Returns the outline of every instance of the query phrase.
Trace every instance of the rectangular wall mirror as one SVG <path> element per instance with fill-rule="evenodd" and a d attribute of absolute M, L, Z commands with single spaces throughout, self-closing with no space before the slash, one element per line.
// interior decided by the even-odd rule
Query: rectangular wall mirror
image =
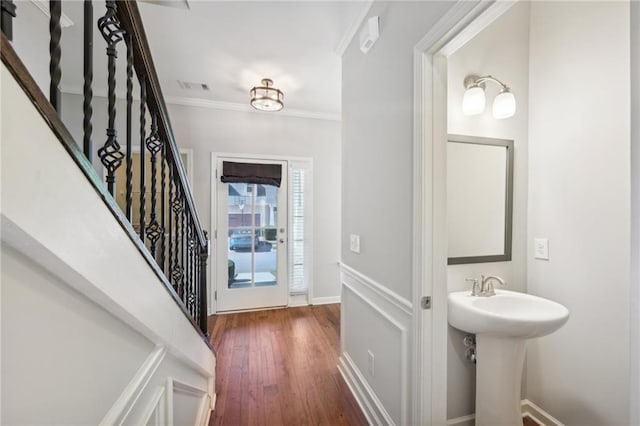
<path fill-rule="evenodd" d="M 449 135 L 447 147 L 447 210 L 448 232 L 448 265 L 475 263 L 511 261 L 513 192 L 513 140 L 498 139 L 456 135 Z"/>

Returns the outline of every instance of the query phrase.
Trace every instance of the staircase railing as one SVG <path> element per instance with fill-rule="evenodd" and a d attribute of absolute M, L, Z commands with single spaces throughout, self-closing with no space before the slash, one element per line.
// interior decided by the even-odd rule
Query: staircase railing
<path fill-rule="evenodd" d="M 61 0 L 49 0 L 50 26 L 50 87 L 48 100 L 12 47 L 13 20 L 21 11 L 12 0 L 1 0 L 0 19 L 3 34 L 0 49 L 3 61 L 98 193 L 188 318 L 205 338 L 207 331 L 207 278 L 208 238 L 200 223 L 186 173 L 171 125 L 137 4 L 133 1 L 106 0 L 106 10 L 95 20 L 92 0 L 84 0 L 83 77 L 83 141 L 78 145 L 60 118 L 61 44 Z M 105 41 L 108 64 L 108 124 L 105 141 L 96 151 L 105 172 L 105 182 L 91 163 L 94 152 L 93 141 L 93 30 L 98 29 Z M 124 112 L 127 128 L 123 139 L 116 131 L 116 114 L 121 114 L 116 98 L 116 61 L 126 61 L 126 98 Z M 139 111 L 134 112 L 134 77 L 139 83 Z M 125 194 L 119 204 L 114 197 L 116 187 Z M 124 167 L 124 182 L 117 182 L 118 170 Z M 139 156 L 134 150 L 134 138 L 139 141 Z M 134 189 L 134 172 L 139 181 Z"/>

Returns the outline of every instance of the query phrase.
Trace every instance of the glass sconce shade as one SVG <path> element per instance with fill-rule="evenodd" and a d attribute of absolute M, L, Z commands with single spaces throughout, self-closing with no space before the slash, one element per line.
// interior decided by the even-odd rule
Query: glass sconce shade
<path fill-rule="evenodd" d="M 493 114 L 494 118 L 498 119 L 502 119 L 511 117 L 515 114 L 516 108 L 516 103 L 514 95 L 508 90 L 504 90 L 499 94 L 498 94 L 494 100 L 493 105 Z"/>
<path fill-rule="evenodd" d="M 464 115 L 475 115 L 480 114 L 484 111 L 485 105 L 485 92 L 483 88 L 479 86 L 472 86 L 465 90 L 463 98 L 462 107 Z"/>
<path fill-rule="evenodd" d="M 278 89 L 271 87 L 273 83 L 270 79 L 262 79 L 262 86 L 257 86 L 251 89 L 250 93 L 251 99 L 250 104 L 255 108 L 262 111 L 280 111 L 284 106 L 283 99 L 284 101 L 284 93 Z"/>

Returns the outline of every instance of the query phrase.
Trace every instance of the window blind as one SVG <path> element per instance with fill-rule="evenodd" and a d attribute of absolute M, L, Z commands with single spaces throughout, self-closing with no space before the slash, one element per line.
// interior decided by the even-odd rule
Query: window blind
<path fill-rule="evenodd" d="M 291 200 L 292 204 L 290 209 L 291 215 L 290 244 L 291 257 L 290 266 L 290 276 L 289 283 L 291 295 L 308 293 L 308 284 L 306 278 L 305 245 L 306 245 L 305 224 L 305 178 L 306 171 L 303 169 L 297 169 L 293 168 L 291 172 Z"/>
<path fill-rule="evenodd" d="M 221 179 L 222 183 L 238 183 L 261 184 L 272 185 L 280 188 L 282 174 L 281 165 L 276 164 L 243 163 L 237 162 L 223 161 L 223 169 Z"/>

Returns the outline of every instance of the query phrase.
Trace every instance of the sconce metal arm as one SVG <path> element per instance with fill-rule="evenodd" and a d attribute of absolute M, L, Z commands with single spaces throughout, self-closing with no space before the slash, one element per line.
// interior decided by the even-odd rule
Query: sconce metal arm
<path fill-rule="evenodd" d="M 509 87 L 494 77 L 490 75 L 482 76 L 481 77 L 473 75 L 470 75 L 465 78 L 464 83 L 466 89 L 474 86 L 478 86 L 484 88 L 484 82 L 491 81 L 501 86 L 503 90 L 509 90 Z"/>

